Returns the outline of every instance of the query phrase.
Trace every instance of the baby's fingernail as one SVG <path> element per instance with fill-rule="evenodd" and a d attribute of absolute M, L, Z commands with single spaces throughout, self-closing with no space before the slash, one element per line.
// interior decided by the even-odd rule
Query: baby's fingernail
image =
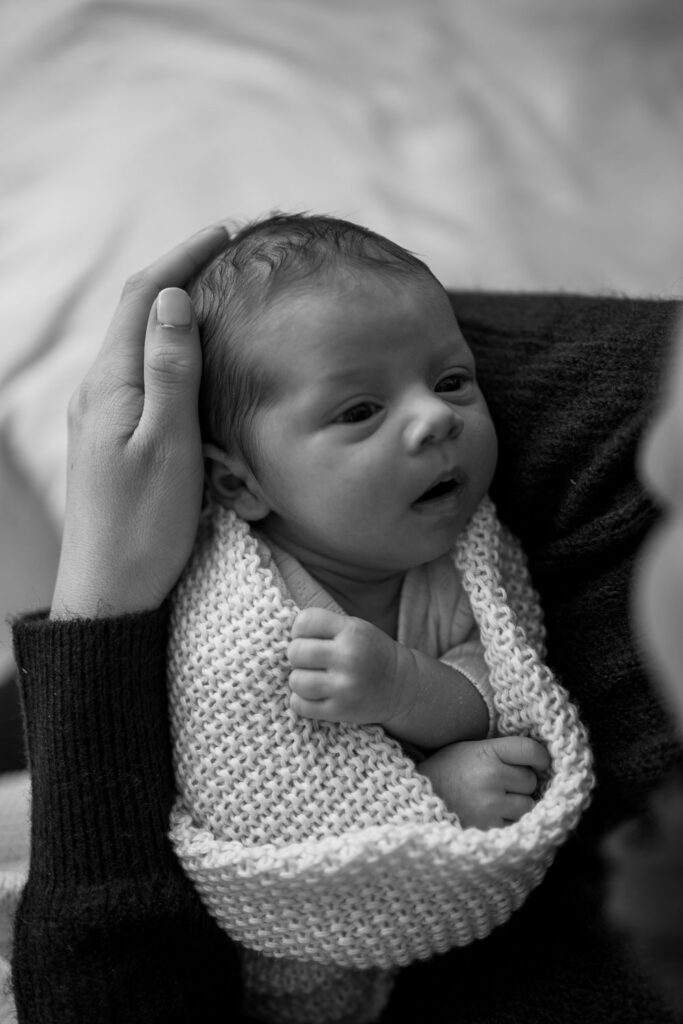
<path fill-rule="evenodd" d="M 192 323 L 192 307 L 189 297 L 182 289 L 174 288 L 168 288 L 161 291 L 157 297 L 156 312 L 157 321 L 161 326 L 184 329 L 188 329 Z"/>

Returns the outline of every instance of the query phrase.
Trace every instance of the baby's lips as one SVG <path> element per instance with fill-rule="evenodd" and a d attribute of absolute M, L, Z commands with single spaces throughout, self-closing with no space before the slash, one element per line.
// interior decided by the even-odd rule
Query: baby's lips
<path fill-rule="evenodd" d="M 416 503 L 440 497 L 456 488 L 465 482 L 466 476 L 464 472 L 456 466 L 454 469 L 443 472 L 437 476 L 426 490 L 416 499 Z"/>

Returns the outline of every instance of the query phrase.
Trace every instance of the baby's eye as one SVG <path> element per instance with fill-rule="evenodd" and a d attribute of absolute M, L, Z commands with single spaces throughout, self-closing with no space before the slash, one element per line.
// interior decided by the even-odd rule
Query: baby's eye
<path fill-rule="evenodd" d="M 370 418 L 380 410 L 380 406 L 372 402 L 367 401 L 361 402 L 345 410 L 336 418 L 336 422 L 353 424 L 361 422 Z"/>
<path fill-rule="evenodd" d="M 448 374 L 439 380 L 434 389 L 436 393 L 453 392 L 461 392 L 471 385 L 472 379 L 470 375 L 465 372 L 458 371 Z"/>

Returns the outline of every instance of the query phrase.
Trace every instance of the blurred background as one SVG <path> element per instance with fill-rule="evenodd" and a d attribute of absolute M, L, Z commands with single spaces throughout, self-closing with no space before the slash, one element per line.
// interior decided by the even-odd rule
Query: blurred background
<path fill-rule="evenodd" d="M 683 4 L 678 0 L 265 0 L 2 0 L 0 7 L 0 798 L 0 992 L 8 971 L 9 922 L 27 868 L 29 795 L 7 615 L 49 604 L 56 569 L 65 499 L 66 406 L 101 342 L 125 278 L 185 236 L 217 218 L 241 221 L 279 209 L 324 212 L 359 221 L 420 254 L 448 288 L 609 293 L 627 296 L 683 296 Z M 11 1002 L 0 997 L 0 1024 L 13 1020 Z"/>
<path fill-rule="evenodd" d="M 221 217 L 243 220 L 277 209 L 326 212 L 362 222 L 419 253 L 449 288 L 576 291 L 671 297 L 683 294 L 683 4 L 675 0 L 397 0 L 62 0 L 4 0 L 0 8 L 0 225 L 0 617 L 50 602 L 65 498 L 66 404 L 98 348 L 125 278 L 190 232 Z M 0 684 L 0 724 L 18 723 L 13 687 Z M 13 673 L 8 627 L 0 629 L 0 682 Z M 0 768 L 12 767 L 19 748 L 6 738 Z"/>

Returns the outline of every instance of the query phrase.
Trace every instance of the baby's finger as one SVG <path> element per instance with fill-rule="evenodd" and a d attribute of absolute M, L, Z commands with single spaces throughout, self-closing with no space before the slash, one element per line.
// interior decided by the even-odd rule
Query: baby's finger
<path fill-rule="evenodd" d="M 497 738 L 491 741 L 497 754 L 502 761 L 508 764 L 524 766 L 528 766 L 540 773 L 544 772 L 550 767 L 550 760 L 547 750 L 543 745 L 528 737 L 507 736 Z"/>
<path fill-rule="evenodd" d="M 503 804 L 503 817 L 506 822 L 513 822 L 517 821 L 534 807 L 535 803 L 531 797 L 518 794 L 506 794 Z"/>
<path fill-rule="evenodd" d="M 314 607 L 310 607 L 301 611 L 295 620 L 292 630 L 292 638 L 303 637 L 323 639 L 332 639 L 337 636 L 344 624 L 346 617 L 329 609 Z"/>
<path fill-rule="evenodd" d="M 323 674 L 301 669 L 295 669 L 290 673 L 289 680 L 290 689 L 300 698 L 307 701 L 321 701 L 328 697 L 330 692 L 329 682 Z"/>
<path fill-rule="evenodd" d="M 332 646 L 328 640 L 313 639 L 305 637 L 297 637 L 290 642 L 287 653 L 290 664 L 295 668 L 311 670 L 315 669 L 324 670 L 330 667 L 332 657 L 331 650 Z"/>
<path fill-rule="evenodd" d="M 290 708 L 301 717 L 321 721 L 336 721 L 330 709 L 330 702 L 326 700 L 312 701 L 301 698 L 297 693 L 291 692 L 289 699 Z"/>
<path fill-rule="evenodd" d="M 533 769 L 526 767 L 515 767 L 506 765 L 504 769 L 503 782 L 506 792 L 512 794 L 532 795 L 538 787 L 538 777 Z"/>

